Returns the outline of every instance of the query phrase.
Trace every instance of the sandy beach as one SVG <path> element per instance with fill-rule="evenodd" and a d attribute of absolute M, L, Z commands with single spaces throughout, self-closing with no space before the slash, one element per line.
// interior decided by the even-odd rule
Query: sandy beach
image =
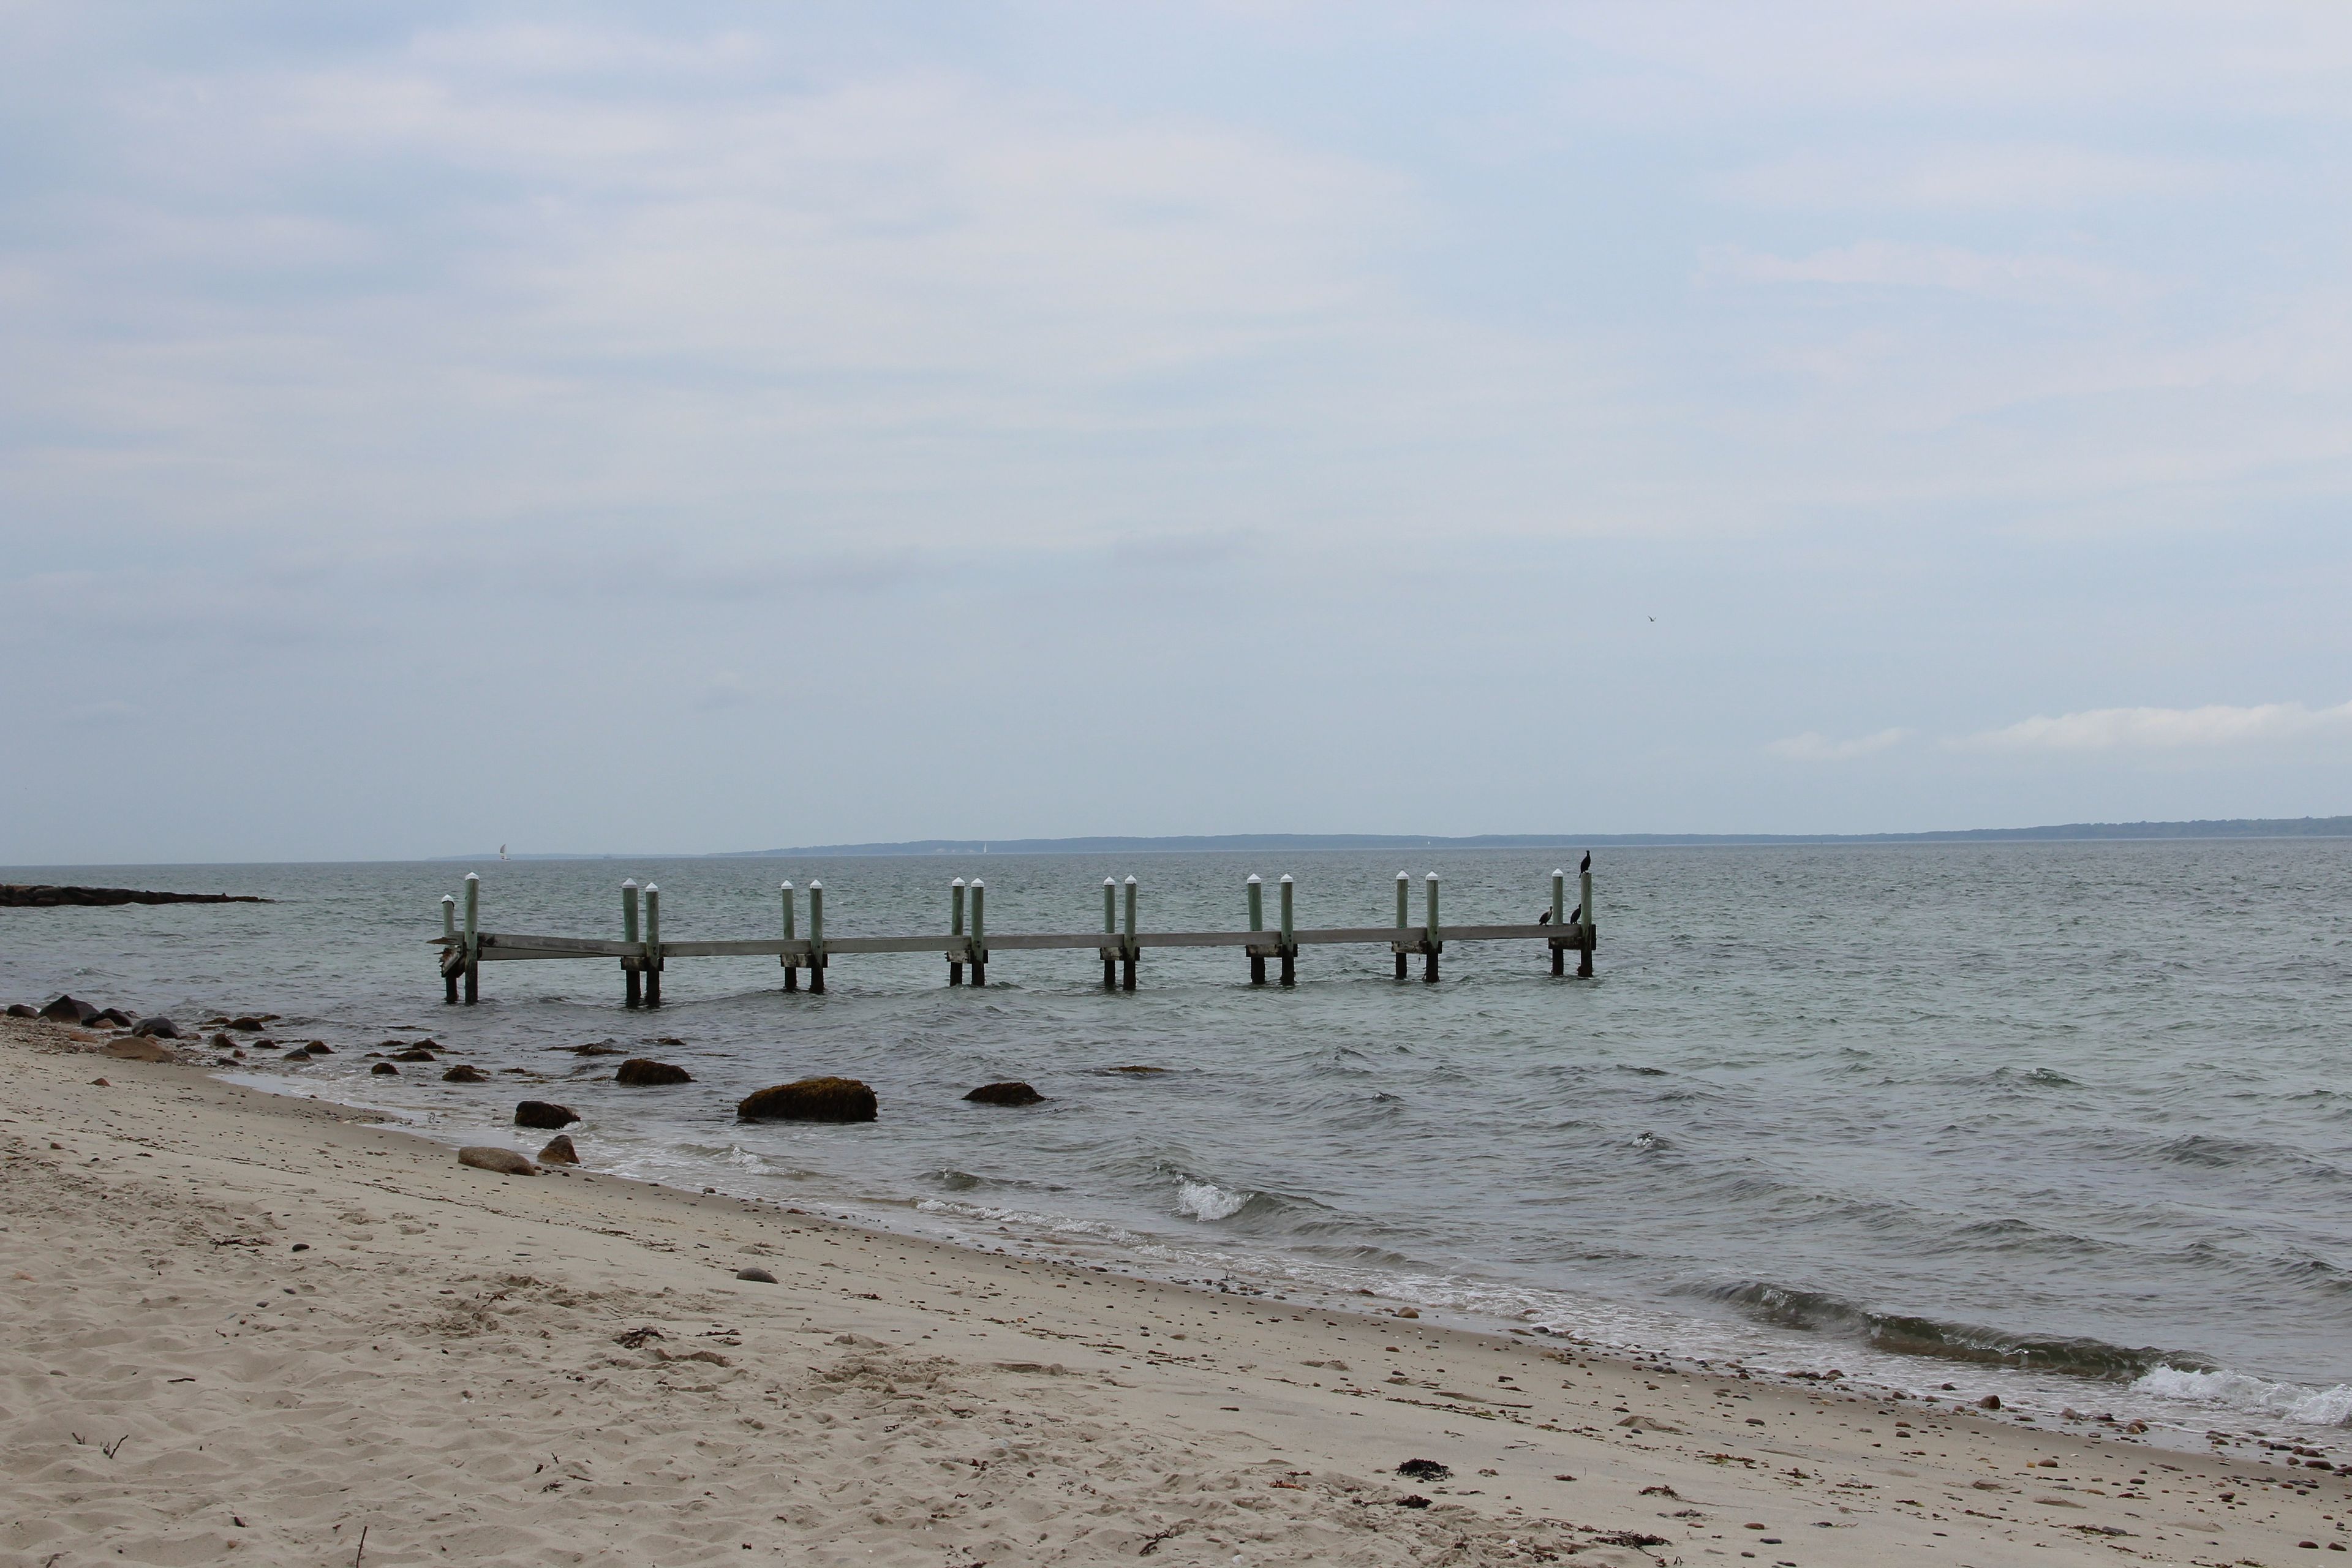
<path fill-rule="evenodd" d="M 2056 1432 L 1927 1401 L 1870 1401 L 1769 1373 L 1706 1377 L 1530 1338 L 1196 1290 L 857 1229 L 780 1207 L 659 1188 L 581 1170 L 499 1176 L 350 1110 L 225 1085 L 192 1064 L 109 1058 L 105 1036 L 11 1018 L 0 1041 L 13 1086 L 5 1117 L 5 1484 L 0 1549 L 19 1563 L 812 1563 L 970 1567 L 1041 1563 L 1303 1563 L 2105 1562 L 2276 1563 L 2345 1546 L 2352 1479 L 2248 1445 L 2211 1455 L 2177 1453 L 2092 1424 Z"/>

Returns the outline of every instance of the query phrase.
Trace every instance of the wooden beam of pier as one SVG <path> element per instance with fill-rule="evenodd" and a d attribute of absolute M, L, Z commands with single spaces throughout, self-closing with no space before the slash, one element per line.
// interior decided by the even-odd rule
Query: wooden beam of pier
<path fill-rule="evenodd" d="M 623 941 L 568 938 L 536 934 L 479 932 L 478 941 L 482 962 L 609 958 L 643 959 L 646 943 Z M 766 939 L 665 941 L 659 944 L 663 958 L 744 956 L 806 958 L 814 946 L 808 939 Z M 827 953 L 967 952 L 972 938 L 940 933 L 908 936 L 827 937 L 824 945 Z M 1429 944 L 1427 926 L 1373 926 L 1368 927 L 1295 930 L 1290 936 L 1294 945 L 1386 944 L 1419 949 Z M 1557 939 L 1559 945 L 1572 950 L 1581 945 L 1584 931 L 1580 924 L 1441 926 L 1439 942 Z M 1138 931 L 1132 941 L 1139 948 L 1276 947 L 1266 931 Z M 1072 933 L 998 933 L 984 938 L 989 951 L 1116 949 L 1121 938 L 1097 932 Z M 431 938 L 427 945 L 446 946 L 460 939 Z"/>

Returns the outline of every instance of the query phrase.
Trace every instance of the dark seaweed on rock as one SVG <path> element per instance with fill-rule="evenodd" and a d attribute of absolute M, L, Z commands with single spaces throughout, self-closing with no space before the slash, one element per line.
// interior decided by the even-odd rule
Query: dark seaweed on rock
<path fill-rule="evenodd" d="M 879 1106 L 873 1089 L 862 1081 L 838 1077 L 818 1077 L 759 1090 L 738 1103 L 739 1119 L 748 1121 L 775 1120 L 841 1122 L 871 1121 L 877 1120 Z"/>

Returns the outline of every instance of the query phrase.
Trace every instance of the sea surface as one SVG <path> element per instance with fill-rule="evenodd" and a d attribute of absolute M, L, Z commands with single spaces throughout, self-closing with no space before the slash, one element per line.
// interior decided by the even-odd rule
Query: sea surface
<path fill-rule="evenodd" d="M 1385 948 L 1307 948 L 1296 989 L 1252 988 L 1237 950 L 1148 951 L 1136 994 L 1106 993 L 1091 952 L 998 952 L 985 989 L 950 989 L 937 957 L 838 955 L 824 996 L 783 994 L 773 959 L 673 960 L 659 1011 L 626 1012 L 614 961 L 485 964 L 479 1006 L 445 1006 L 428 942 L 468 866 L 438 864 L 39 868 L 0 878 L 262 894 L 273 904 L 0 910 L 0 995 L 39 1003 L 58 991 L 190 1022 L 215 1013 L 278 1012 L 276 1039 L 324 1038 L 337 1053 L 299 1068 L 256 1050 L 234 1070 L 243 1080 L 392 1111 L 448 1142 L 541 1142 L 508 1124 L 518 1097 L 558 1099 L 586 1117 L 572 1132 L 591 1166 L 1154 1276 L 1529 1328 L 1685 1359 L 1843 1373 L 1857 1383 L 2147 1418 L 2178 1434 L 2259 1429 L 2315 1440 L 2352 1415 L 2352 841 L 1617 849 L 1597 855 L 1598 974 L 1555 980 L 1534 943 L 1449 945 L 1440 985 L 1395 982 Z M 991 931 L 1098 930 L 1103 877 L 1138 877 L 1147 929 L 1240 928 L 1246 875 L 1296 877 L 1300 926 L 1387 924 L 1398 870 L 1441 873 L 1448 923 L 1531 920 L 1546 906 L 1554 851 L 1429 851 L 1403 862 L 1391 853 L 652 859 L 478 864 L 486 931 L 617 937 L 622 879 L 659 883 L 669 940 L 775 935 L 780 880 L 824 879 L 829 935 L 945 930 L 950 877 L 985 878 Z M 880 1095 L 881 1120 L 856 1127 L 738 1124 L 732 1104 L 751 1089 L 821 1072 L 864 1078 Z M 495 1078 L 479 1087 L 442 1082 L 438 1067 L 373 1078 L 369 1052 L 429 1037 Z M 627 1090 L 611 1081 L 615 1060 L 565 1049 L 599 1041 L 686 1066 L 692 1085 Z M 1024 1079 L 1049 1098 L 1024 1110 L 966 1104 L 968 1088 Z"/>

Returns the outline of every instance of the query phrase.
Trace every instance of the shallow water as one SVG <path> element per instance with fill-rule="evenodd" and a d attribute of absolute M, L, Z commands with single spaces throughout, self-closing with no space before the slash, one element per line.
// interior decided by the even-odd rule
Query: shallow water
<path fill-rule="evenodd" d="M 280 1012 L 280 1038 L 324 1037 L 339 1054 L 295 1068 L 254 1055 L 254 1080 L 404 1111 L 437 1137 L 538 1142 L 504 1124 L 524 1091 L 583 1111 L 573 1135 L 597 1167 L 866 1215 L 961 1237 L 1245 1288 L 1349 1291 L 1675 1352 L 2154 1417 L 2180 1427 L 2340 1425 L 2352 1415 L 2352 842 L 1616 849 L 1596 858 L 1602 942 L 1594 981 L 1554 980 L 1534 944 L 1451 945 L 1440 986 L 1394 983 L 1385 949 L 1307 949 L 1297 988 L 1253 990 L 1235 951 L 1148 952 L 1136 994 L 1104 994 L 1091 952 L 998 953 L 985 991 L 947 989 L 937 958 L 840 956 L 824 997 L 782 995 L 772 959 L 675 960 L 659 1012 L 625 1012 L 614 963 L 486 964 L 481 1006 L 444 1007 L 427 940 L 466 868 L 433 864 L 38 869 L 0 878 L 262 893 L 275 904 L 0 911 L 0 988 L 37 1002 L 59 990 L 149 1013 Z M 825 880 L 830 935 L 941 929 L 950 876 L 986 876 L 991 931 L 1097 929 L 1104 875 L 1139 877 L 1147 927 L 1240 926 L 1244 876 L 1297 876 L 1300 925 L 1385 924 L 1399 868 L 1443 873 L 1446 921 L 1528 921 L 1546 904 L 1551 852 L 1426 852 L 1409 867 L 1366 854 L 536 862 L 482 866 L 485 929 L 616 936 L 621 878 L 658 880 L 670 940 L 774 934 L 779 879 Z M 752 1088 L 822 1071 L 873 1082 L 883 1119 L 856 1128 L 738 1125 L 731 1103 Z M 369 1078 L 368 1048 L 429 1034 L 503 1082 Z M 692 1086 L 622 1090 L 613 1063 L 553 1048 L 605 1039 L 689 1068 Z M 1024 1110 L 964 1104 L 966 1089 L 1024 1078 L 1050 1098 Z"/>

